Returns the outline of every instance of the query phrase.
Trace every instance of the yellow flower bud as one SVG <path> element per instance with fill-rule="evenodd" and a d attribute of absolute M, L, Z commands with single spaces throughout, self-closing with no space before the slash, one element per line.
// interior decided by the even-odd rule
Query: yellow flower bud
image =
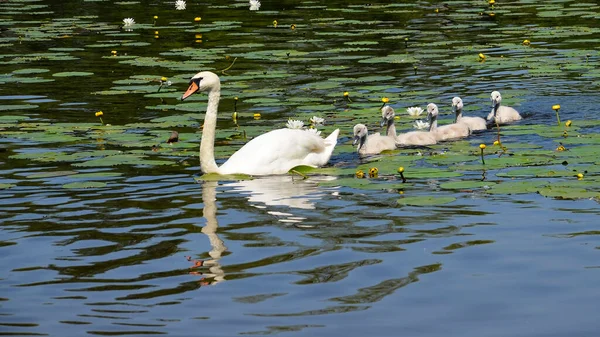
<path fill-rule="evenodd" d="M 273 22 L 273 26 L 276 28 L 278 24 L 277 20 L 274 20 Z"/>
<path fill-rule="evenodd" d="M 400 173 L 403 173 L 404 171 L 404 167 L 399 167 L 397 171 Z"/>
<path fill-rule="evenodd" d="M 155 20 L 158 19 L 158 16 L 155 15 L 154 18 Z"/>
<path fill-rule="evenodd" d="M 584 175 L 581 173 L 579 173 L 578 172 L 577 177 L 579 180 L 584 178 Z"/>
<path fill-rule="evenodd" d="M 112 50 L 111 53 L 114 57 L 117 53 L 117 51 L 116 50 Z"/>
<path fill-rule="evenodd" d="M 553 110 L 558 110 L 562 107 L 558 104 L 554 105 L 552 107 Z"/>
<path fill-rule="evenodd" d="M 571 120 L 567 120 L 565 123 L 565 126 L 570 127 L 572 125 L 572 121 Z"/>
<path fill-rule="evenodd" d="M 195 16 L 194 21 L 197 22 L 201 21 L 201 17 L 196 17 Z"/>
<path fill-rule="evenodd" d="M 357 170 L 355 174 L 357 178 L 360 178 L 361 179 L 365 177 L 365 175 L 363 171 L 361 170 Z"/>
<path fill-rule="evenodd" d="M 494 5 L 495 4 L 495 0 L 490 0 L 488 1 L 489 5 Z"/>
<path fill-rule="evenodd" d="M 479 53 L 478 56 L 480 61 L 485 61 L 486 57 L 483 53 Z"/>
<path fill-rule="evenodd" d="M 494 141 L 493 145 L 497 146 L 500 145 L 499 141 L 497 140 L 495 141 Z"/>
<path fill-rule="evenodd" d="M 259 113 L 254 113 L 253 115 L 254 119 L 259 119 L 261 118 L 261 114 Z"/>
<path fill-rule="evenodd" d="M 482 144 L 479 145 L 479 148 L 483 150 L 484 149 L 486 148 L 486 145 L 482 143 Z"/>
<path fill-rule="evenodd" d="M 295 30 L 296 29 L 296 25 L 294 24 L 293 23 L 290 27 L 291 30 Z"/>
<path fill-rule="evenodd" d="M 531 44 L 530 40 L 526 39 L 521 43 L 525 46 L 529 46 Z"/>
<path fill-rule="evenodd" d="M 388 103 L 389 102 L 389 98 L 388 97 L 384 97 L 380 100 L 384 103 Z"/>
<path fill-rule="evenodd" d="M 347 91 L 343 93 L 344 98 L 345 97 L 348 97 L 349 95 L 349 91 L 348 93 Z"/>
<path fill-rule="evenodd" d="M 94 114 L 96 115 L 94 116 L 99 117 L 103 115 L 103 112 L 101 111 L 99 111 Z"/>

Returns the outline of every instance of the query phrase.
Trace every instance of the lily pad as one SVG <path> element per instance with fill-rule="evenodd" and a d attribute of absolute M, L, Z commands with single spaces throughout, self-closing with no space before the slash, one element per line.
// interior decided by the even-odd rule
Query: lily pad
<path fill-rule="evenodd" d="M 70 189 L 78 189 L 97 188 L 101 188 L 106 186 L 107 185 L 105 182 L 89 181 L 84 181 L 82 182 L 75 182 L 66 184 L 62 186 L 63 188 Z"/>
<path fill-rule="evenodd" d="M 415 196 L 413 197 L 405 197 L 397 200 L 397 203 L 401 205 L 420 206 L 431 206 L 442 205 L 454 202 L 457 198 L 450 196 Z"/>

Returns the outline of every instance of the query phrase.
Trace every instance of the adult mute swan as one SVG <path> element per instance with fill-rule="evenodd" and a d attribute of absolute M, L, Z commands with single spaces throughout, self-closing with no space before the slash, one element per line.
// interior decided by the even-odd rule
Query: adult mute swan
<path fill-rule="evenodd" d="M 500 105 L 502 98 L 498 91 L 493 91 L 491 94 L 492 110 L 487 117 L 488 124 L 504 124 L 509 123 L 515 121 L 521 120 L 522 118 L 518 111 L 511 107 L 505 106 Z"/>
<path fill-rule="evenodd" d="M 214 156 L 214 144 L 217 119 L 218 104 L 220 99 L 220 81 L 218 76 L 211 72 L 205 71 L 199 73 L 192 77 L 188 89 L 180 99 L 184 100 L 196 92 L 208 91 L 208 103 L 200 146 L 200 163 L 203 173 L 232 174 L 265 175 L 285 174 L 294 167 L 301 165 L 316 167 L 324 165 L 328 162 L 337 143 L 339 129 L 335 129 L 325 140 L 312 131 L 285 128 L 271 131 L 254 138 L 236 152 L 224 163 L 219 168 L 216 164 Z"/>
<path fill-rule="evenodd" d="M 452 100 L 452 108 L 455 115 L 455 123 L 460 123 L 467 124 L 472 131 L 478 131 L 487 129 L 487 125 L 486 120 L 480 117 L 462 117 L 463 102 L 460 97 L 454 97 Z"/>
<path fill-rule="evenodd" d="M 386 126 L 386 135 L 394 140 L 397 146 L 420 146 L 433 145 L 437 143 L 434 135 L 429 132 L 423 131 L 414 131 L 403 133 L 397 135 L 394 121 L 395 113 L 394 109 L 390 106 L 387 105 L 381 108 L 382 115 L 381 126 Z"/>
<path fill-rule="evenodd" d="M 428 119 L 430 123 L 430 131 L 435 137 L 437 141 L 443 141 L 457 139 L 467 137 L 470 135 L 471 131 L 468 125 L 459 123 L 446 125 L 439 127 L 437 125 L 437 118 L 439 113 L 437 105 L 433 103 L 429 103 L 427 107 L 428 115 Z"/>
<path fill-rule="evenodd" d="M 396 145 L 394 139 L 386 136 L 382 136 L 378 133 L 372 135 L 368 135 L 367 127 L 363 124 L 356 124 L 354 127 L 354 138 L 353 145 L 358 144 L 357 151 L 360 155 L 377 154 L 383 151 L 396 149 Z"/>

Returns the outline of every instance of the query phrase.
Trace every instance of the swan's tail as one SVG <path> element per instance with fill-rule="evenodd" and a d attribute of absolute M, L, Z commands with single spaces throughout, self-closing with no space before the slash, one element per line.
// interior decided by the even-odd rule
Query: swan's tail
<path fill-rule="evenodd" d="M 339 129 L 335 129 L 328 137 L 325 138 L 325 145 L 328 151 L 326 152 L 333 152 L 333 148 L 335 147 L 337 143 L 337 139 L 339 134 Z"/>

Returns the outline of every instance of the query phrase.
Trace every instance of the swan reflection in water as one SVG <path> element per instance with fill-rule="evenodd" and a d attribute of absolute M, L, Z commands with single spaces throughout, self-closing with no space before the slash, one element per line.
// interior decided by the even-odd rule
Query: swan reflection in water
<path fill-rule="evenodd" d="M 277 217 L 278 221 L 286 223 L 299 223 L 307 218 L 293 214 L 294 209 L 309 210 L 315 209 L 315 203 L 328 193 L 332 193 L 328 189 L 320 188 L 318 182 L 333 180 L 337 178 L 330 176 L 321 176 L 311 177 L 305 180 L 298 179 L 293 176 L 280 175 L 280 176 L 261 177 L 251 180 L 238 181 L 225 184 L 224 187 L 231 188 L 232 191 L 246 196 L 251 206 L 260 209 L 266 209 L 268 214 L 272 215 Z M 287 206 L 287 209 L 278 208 L 279 210 L 269 209 L 268 206 Z"/>
<path fill-rule="evenodd" d="M 318 182 L 332 180 L 336 177 L 312 177 L 306 180 L 299 180 L 289 176 L 271 176 L 250 180 L 227 182 L 222 185 L 228 191 L 233 191 L 237 194 L 245 195 L 251 206 L 260 209 L 267 209 L 267 213 L 276 216 L 279 222 L 301 223 L 305 218 L 289 213 L 296 209 L 308 210 L 315 209 L 315 202 L 322 198 L 324 194 L 330 193 L 336 194 L 330 190 L 319 188 Z M 190 274 L 197 275 L 202 275 L 201 285 L 214 285 L 225 280 L 225 273 L 220 263 L 221 256 L 228 249 L 217 233 L 218 228 L 216 198 L 217 181 L 204 181 L 202 185 L 203 215 L 206 220 L 206 224 L 201 231 L 208 237 L 211 248 L 209 252 L 210 259 L 204 260 L 193 260 L 187 256 L 188 260 L 194 262 Z M 287 212 L 268 210 L 268 206 L 287 206 Z M 208 272 L 198 272 L 200 268 L 208 268 Z"/>

